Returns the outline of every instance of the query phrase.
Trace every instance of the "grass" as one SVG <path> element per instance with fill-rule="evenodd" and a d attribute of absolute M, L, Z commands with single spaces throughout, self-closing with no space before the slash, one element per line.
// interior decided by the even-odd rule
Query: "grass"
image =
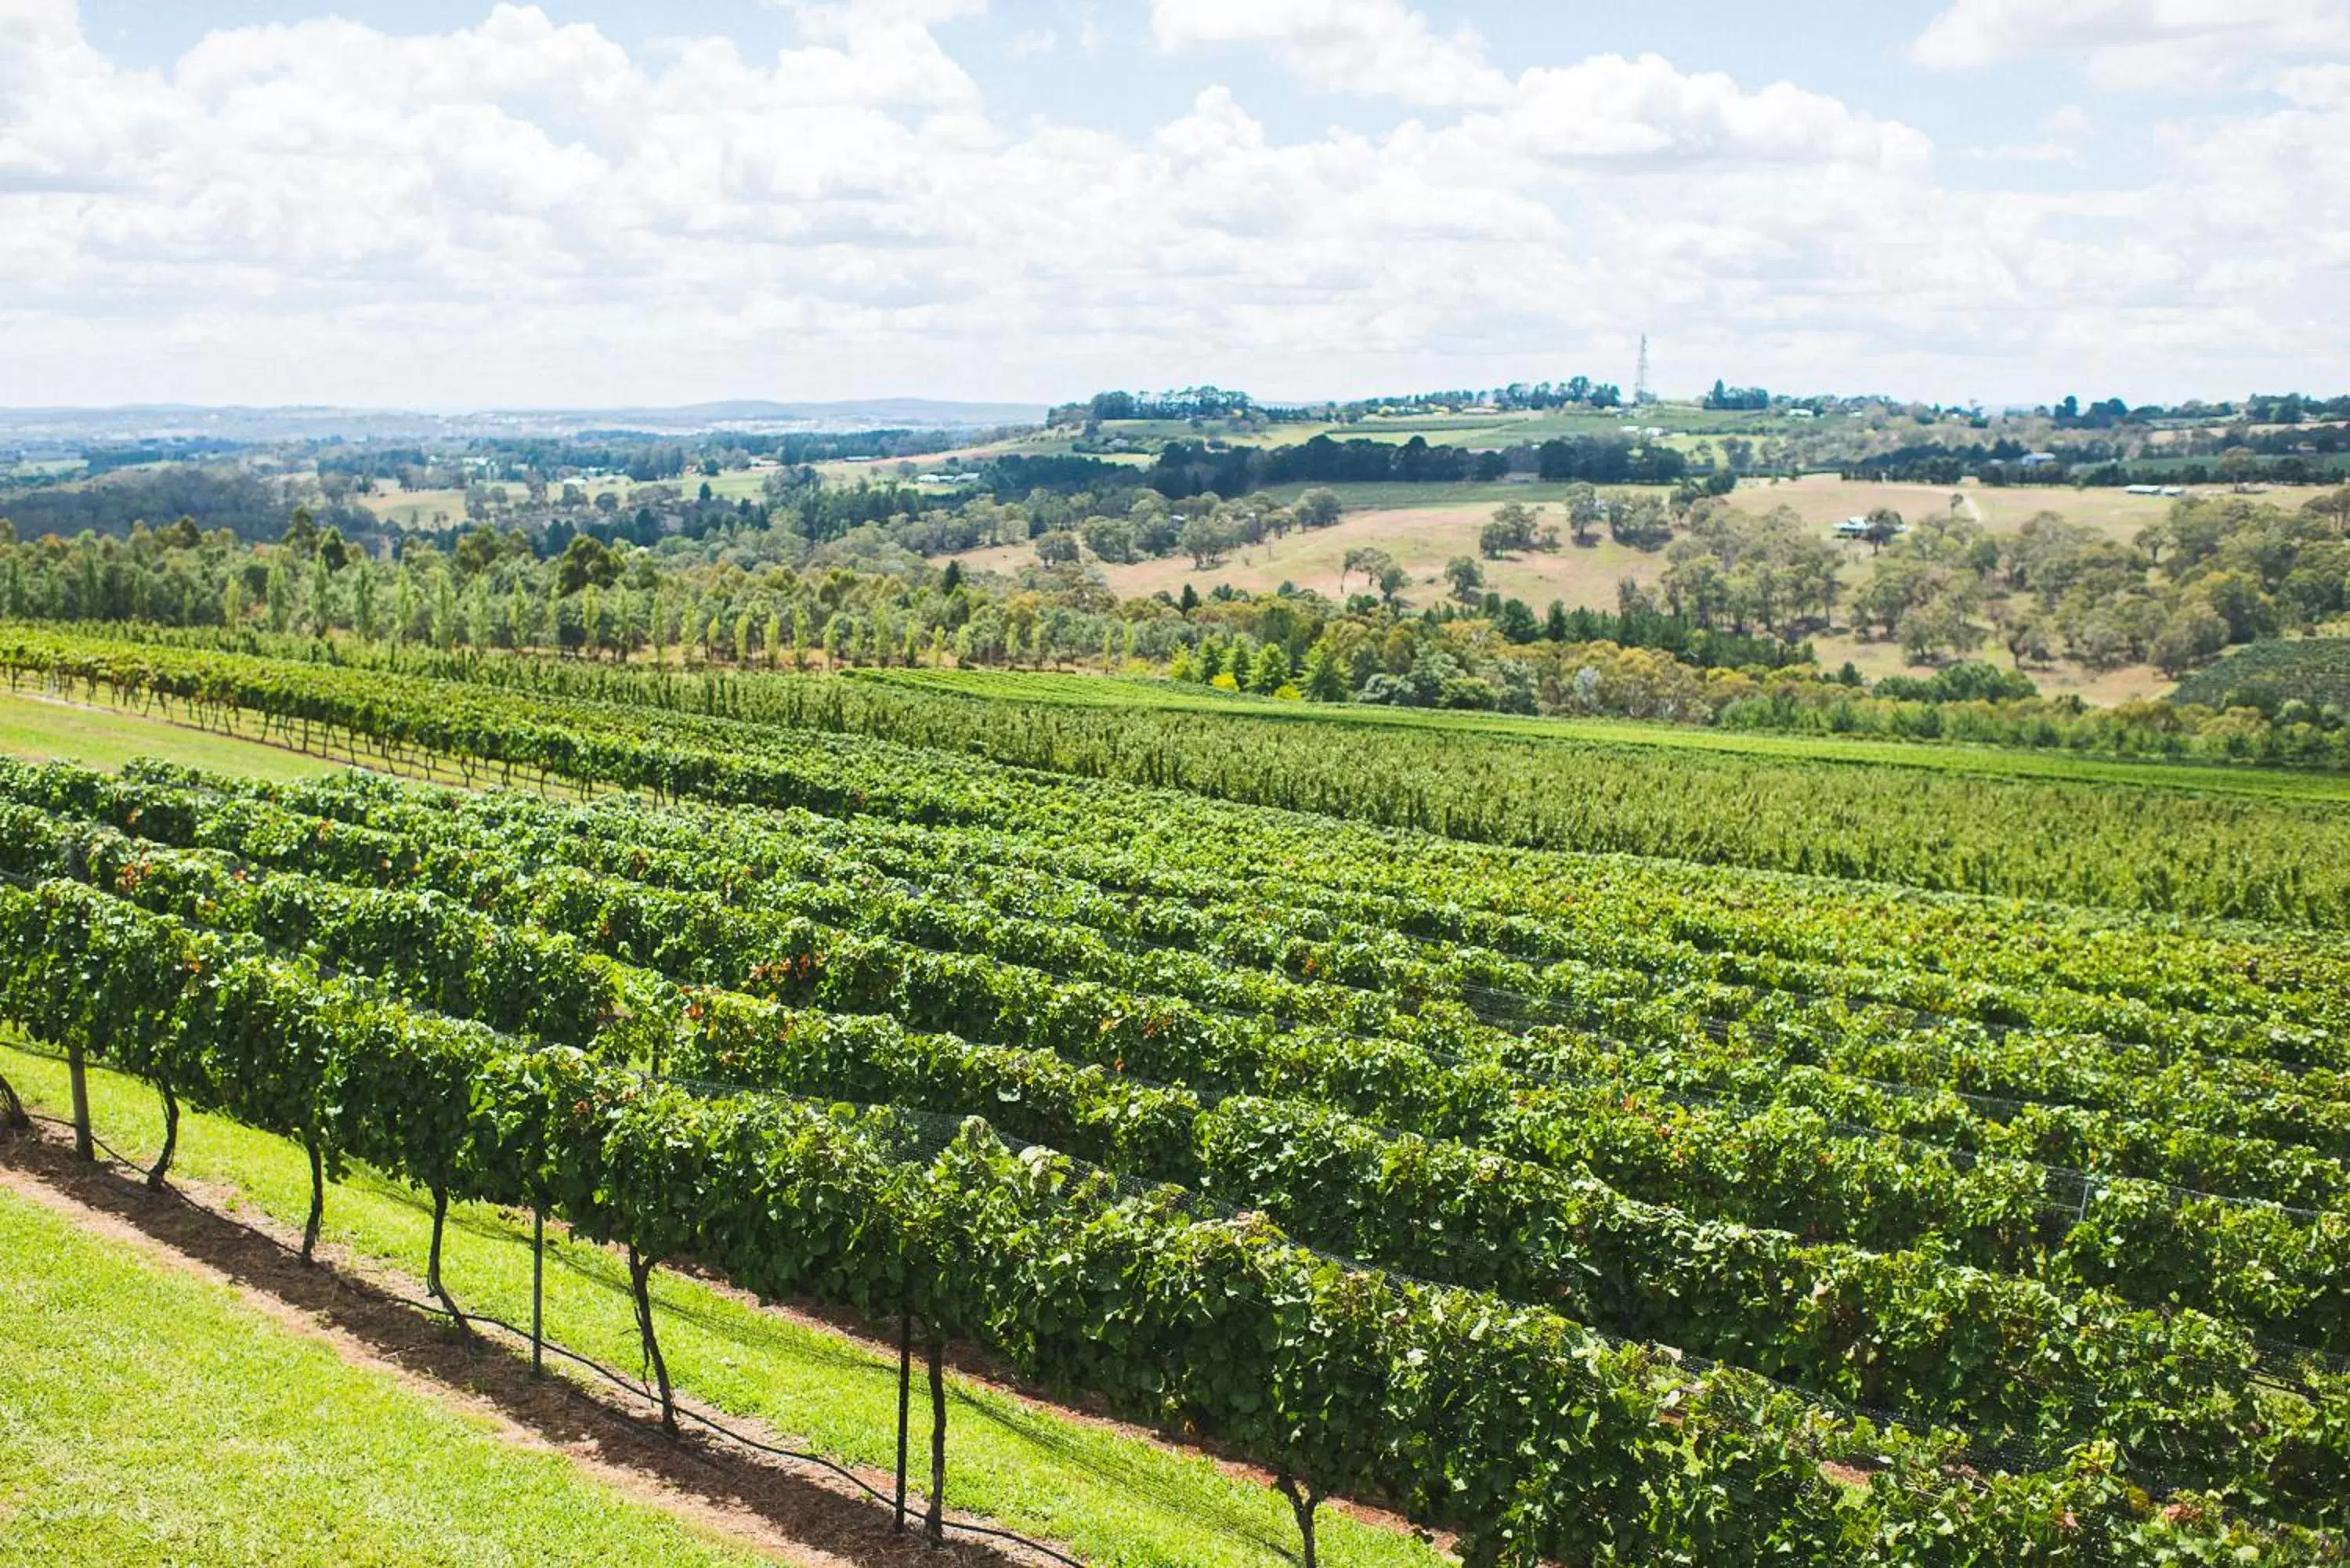
<path fill-rule="evenodd" d="M 124 1251 L 17 1196 L 0 1191 L 0 1565 L 82 1568 L 209 1563 L 401 1565 L 596 1563 L 624 1568 L 692 1568 L 762 1561 L 707 1540 L 669 1514 L 626 1501 L 556 1454 L 523 1449 L 495 1436 L 479 1417 L 461 1416 L 253 1310 L 231 1290 Z"/>
<path fill-rule="evenodd" d="M 1067 1543 L 1082 1560 L 1103 1568 L 1271 1568 L 1289 1563 L 1295 1537 L 1287 1505 L 1268 1490 L 1227 1475 L 1205 1458 L 1178 1454 L 1109 1428 L 1051 1411 L 951 1378 L 948 1498 L 951 1506 L 996 1518 L 1024 1533 Z M 758 1417 L 807 1450 L 879 1470 L 895 1462 L 895 1363 L 850 1337 L 758 1311 L 727 1293 L 664 1271 L 654 1286 L 663 1352 L 681 1392 L 735 1415 Z M 634 1371 L 641 1362 L 622 1262 L 603 1249 L 549 1237 L 546 1305 L 548 1337 L 608 1365 Z M 297 1229 L 307 1208 L 307 1163 L 296 1145 L 207 1115 L 183 1116 L 177 1168 L 189 1178 L 234 1185 L 244 1201 Z M 520 1324 L 529 1321 L 531 1262 L 527 1220 L 483 1206 L 458 1206 L 449 1231 L 445 1275 L 460 1304 Z M 429 1239 L 429 1205 L 405 1187 L 359 1170 L 328 1193 L 326 1240 L 421 1279 Z M 130 1154 L 159 1147 L 161 1117 L 154 1095 L 134 1079 L 92 1071 L 93 1119 L 103 1138 Z M 1321 1522 L 1326 1560 L 1357 1568 L 1434 1568 L 1442 1559 L 1409 1538 L 1331 1514 Z M 0 1070 L 35 1106 L 56 1115 L 68 1095 L 63 1064 L 0 1043 Z"/>
<path fill-rule="evenodd" d="M 0 751 L 36 760 L 64 760 L 95 767 L 116 768 L 136 757 L 156 757 L 207 770 L 278 781 L 321 775 L 339 771 L 336 764 L 285 749 L 162 722 L 114 709 L 78 706 L 17 693 L 0 693 Z"/>
<path fill-rule="evenodd" d="M 2350 802 L 2350 775 L 2212 763 L 2090 758 L 2064 753 L 1935 742 L 1740 732 L 1629 720 L 1563 718 L 1289 701 L 1230 694 L 1160 680 L 1011 671 L 915 670 L 859 672 L 854 679 L 880 680 L 986 700 L 1093 707 L 1149 708 L 1263 722 L 1435 731 L 1565 743 L 1639 746 L 1911 768 L 1981 775 L 2170 788 L 2324 804 Z"/>

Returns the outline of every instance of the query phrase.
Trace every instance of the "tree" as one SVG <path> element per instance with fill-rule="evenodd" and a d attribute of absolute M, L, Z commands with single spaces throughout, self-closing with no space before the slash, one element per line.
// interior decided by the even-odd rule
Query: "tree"
<path fill-rule="evenodd" d="M 2273 635 L 2279 626 L 2275 607 L 2255 579 L 2241 572 L 2222 570 L 2199 579 L 2189 591 L 2193 598 L 2208 605 L 2226 623 L 2228 641 L 2241 642 Z"/>
<path fill-rule="evenodd" d="M 1246 687 L 1250 691 L 1269 695 L 1288 682 L 1291 673 L 1291 663 L 1286 649 L 1277 642 L 1266 642 L 1259 650 L 1249 668 Z"/>
<path fill-rule="evenodd" d="M 1886 506 L 1877 506 L 1866 514 L 1864 537 L 1869 542 L 1873 556 L 1885 545 L 1898 538 L 1905 529 L 1904 521 L 1897 510 Z"/>
<path fill-rule="evenodd" d="M 1315 701 L 1344 701 L 1352 694 L 1347 671 L 1326 638 L 1315 642 L 1308 653 L 1303 673 L 1305 696 Z"/>
<path fill-rule="evenodd" d="M 445 652 L 454 647 L 459 628 L 459 615 L 452 579 L 447 573 L 436 573 L 434 578 L 431 619 L 431 639 L 435 649 Z"/>
<path fill-rule="evenodd" d="M 1047 566 L 1076 565 L 1081 558 L 1078 536 L 1074 532 L 1065 529 L 1055 529 L 1039 535 L 1035 544 L 1038 562 Z"/>
<path fill-rule="evenodd" d="M 2350 485 L 2343 485 L 2311 499 L 2304 504 L 2303 512 L 2324 522 L 2334 533 L 2350 532 Z"/>
<path fill-rule="evenodd" d="M 2203 664 L 2227 645 L 2230 627 L 2219 612 L 2207 604 L 2189 603 L 2173 614 L 2155 639 L 2150 651 L 2153 663 L 2166 675 L 2175 680 Z"/>
<path fill-rule="evenodd" d="M 1511 643 L 1520 645 L 1531 643 L 1540 635 L 1542 628 L 1531 607 L 1520 599 L 1511 598 L 1506 600 L 1495 620 L 1496 629 Z"/>
<path fill-rule="evenodd" d="M 1534 539 L 1535 514 L 1523 503 L 1514 500 L 1503 504 L 1493 512 L 1492 518 L 1480 531 L 1480 553 L 1487 558 L 1495 558 L 1513 552 L 1530 549 Z"/>
<path fill-rule="evenodd" d="M 2027 661 L 2045 665 L 2051 658 L 2054 628 L 2047 618 L 2032 606 L 2007 608 L 1999 618 L 2002 642 L 2010 652 L 2016 669 L 2022 670 Z"/>
<path fill-rule="evenodd" d="M 373 641 L 379 633 L 373 573 L 363 561 L 352 580 L 353 613 L 353 629 L 361 641 Z"/>
<path fill-rule="evenodd" d="M 265 607 L 267 628 L 272 632 L 282 634 L 289 629 L 292 614 L 292 590 L 283 559 L 270 564 L 265 581 Z"/>
<path fill-rule="evenodd" d="M 1196 567 L 1205 569 L 1220 562 L 1235 543 L 1235 531 L 1222 516 L 1210 513 L 1204 513 L 1186 520 L 1180 535 L 1180 547 L 1192 557 Z"/>
<path fill-rule="evenodd" d="M 1476 559 L 1465 556 L 1452 557 L 1444 566 L 1444 574 L 1451 585 L 1453 596 L 1463 602 L 1475 603 L 1483 586 L 1483 573 Z"/>
<path fill-rule="evenodd" d="M 1616 502 L 1610 508 L 1611 533 L 1617 542 L 1643 550 L 1656 550 L 1670 541 L 1671 534 L 1670 517 L 1665 503 L 1654 494 L 1642 494 Z"/>
<path fill-rule="evenodd" d="M 1568 487 L 1565 496 L 1565 507 L 1574 540 L 1578 546 L 1592 545 L 1597 526 L 1607 521 L 1609 508 L 1596 489 L 1587 483 L 1577 482 Z"/>
<path fill-rule="evenodd" d="M 1906 655 L 1913 664 L 1926 662 L 1939 653 L 1969 654 L 1981 646 L 1987 634 L 1969 619 L 1963 601 L 1958 594 L 1946 591 L 1908 610 L 1900 619 L 1897 632 Z"/>
<path fill-rule="evenodd" d="M 1392 557 L 1384 550 L 1375 546 L 1357 546 L 1347 549 L 1342 559 L 1342 568 L 1338 585 L 1340 593 L 1344 593 L 1347 577 L 1359 570 L 1374 586 L 1380 582 L 1385 573 L 1395 565 Z"/>
<path fill-rule="evenodd" d="M 1343 507 L 1336 493 L 1326 487 L 1315 487 L 1305 492 L 1296 504 L 1295 517 L 1298 526 L 1307 529 L 1315 529 L 1334 525 L 1342 515 Z"/>
<path fill-rule="evenodd" d="M 452 556 L 452 565 L 461 578 L 468 580 L 494 566 L 500 553 L 499 538 L 490 527 L 476 527 L 466 531 L 459 539 Z"/>
<path fill-rule="evenodd" d="M 558 593 L 567 597 L 592 584 L 599 587 L 609 587 L 619 576 L 619 562 L 611 551 L 591 535 L 574 535 L 556 563 L 556 583 Z"/>

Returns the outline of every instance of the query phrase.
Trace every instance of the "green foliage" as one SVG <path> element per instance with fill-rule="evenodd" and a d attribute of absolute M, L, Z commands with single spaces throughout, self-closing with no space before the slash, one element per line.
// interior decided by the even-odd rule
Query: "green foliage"
<path fill-rule="evenodd" d="M 1811 1153 L 1824 1132 L 1814 1118 L 1709 1118 L 1621 1092 L 1524 1097 L 1505 1116 L 1489 1094 L 1390 1053 L 1388 1085 L 1367 1101 L 1390 1122 L 1431 1115 L 1537 1154 L 1535 1165 L 1444 1141 L 1397 1137 L 1309 1104 L 1232 1098 L 1214 1106 L 1038 1052 L 910 1033 L 880 1019 L 799 1011 L 712 990 L 671 1004 L 690 1024 L 676 1064 L 693 1076 L 958 1113 L 981 1109 L 1010 1129 L 1139 1176 L 1182 1181 L 1259 1208 L 1316 1245 L 1424 1275 L 1566 1307 L 1576 1317 L 1731 1360 L 1846 1397 L 1966 1424 L 2007 1444 L 2054 1445 L 2085 1433 L 2124 1428 L 2138 1462 L 2220 1480 L 2243 1472 L 2236 1444 L 2249 1429 L 2250 1345 L 2192 1318 L 2171 1325 L 2094 1295 L 2075 1301 L 1913 1251 L 1882 1256 L 1721 1221 L 1703 1223 L 1554 1170 L 1586 1166 L 1697 1210 L 1828 1221 Z M 397 853 L 429 884 L 449 868 L 509 917 L 569 927 L 692 976 L 923 1018 L 929 1009 L 978 1006 L 962 1022 L 988 1034 L 1008 1026 L 987 997 L 1028 995 L 1024 1016 L 1069 1053 L 1156 1051 L 1160 1073 L 1228 1082 L 1235 1074 L 1364 1100 L 1362 1045 L 1295 1042 L 1273 1054 L 1161 1006 L 1139 1039 L 1112 1033 L 1118 1017 L 1011 969 L 964 1003 L 948 1000 L 991 971 L 906 948 L 876 968 L 836 934 L 572 873 L 528 877 L 499 846 L 578 845 L 645 875 L 760 882 L 684 821 L 661 824 L 687 856 L 590 832 L 577 815 L 514 802 L 463 811 L 495 823 L 494 835 Z M 2229 1299 L 2243 1319 L 2305 1331 L 2342 1319 L 2339 1304 L 2286 1282 L 2343 1278 L 2343 1233 L 2324 1242 L 2266 1210 L 2184 1210 L 2168 1194 L 2124 1182 L 2084 1200 L 2084 1224 L 2046 1228 L 2039 1179 L 2027 1167 L 1966 1177 L 1937 1157 L 1845 1140 L 1839 1158 L 1868 1189 L 1871 1234 L 1931 1224 L 1986 1261 L 2014 1268 L 2038 1245 L 2056 1282 L 2112 1282 L 2155 1302 L 2197 1296 L 2236 1269 L 2259 1284 Z M 17 785 L 205 832 L 205 805 L 157 784 L 125 784 L 110 805 L 95 777 L 53 769 L 17 776 Z M 306 803 L 451 831 L 449 815 L 382 784 L 291 790 Z M 475 915 L 428 893 L 370 895 L 371 904 L 412 899 L 409 930 L 418 954 L 461 944 Z M 81 861 L 139 867 L 139 896 L 190 880 L 171 851 L 115 847 Z M 612 1179 L 589 1154 L 542 1161 L 594 1192 Z M 328 819 L 341 834 L 276 833 L 293 848 L 382 832 Z M 258 881 L 253 906 L 273 909 L 302 877 Z M 422 958 L 384 971 L 405 988 L 434 969 Z M 248 801 L 234 812 L 259 839 L 272 812 Z M 338 962 L 370 940 L 361 927 L 347 947 L 314 944 Z M 933 938 L 980 934 L 951 920 L 924 929 Z M 998 919 L 986 930 L 1016 942 L 1023 927 Z M 868 993 L 866 978 L 895 976 L 892 989 Z"/>
<path fill-rule="evenodd" d="M 2216 709 L 2257 708 L 2273 718 L 2283 716 L 2287 703 L 2300 702 L 2307 714 L 2329 706 L 2350 712 L 2350 638 L 2311 638 L 2251 642 L 2189 677 L 2171 696 L 2172 703 Z"/>
<path fill-rule="evenodd" d="M 770 805 L 855 806 L 930 820 L 974 819 L 1020 783 L 907 775 L 886 751 L 825 743 L 767 726 L 854 732 L 1063 774 L 1163 786 L 1252 804 L 1315 810 L 1461 839 L 1536 847 L 1627 852 L 1963 891 L 2010 894 L 2168 912 L 2337 926 L 2350 921 L 2350 838 L 2334 814 L 2289 804 L 2004 778 L 1904 776 L 1897 792 L 1876 771 L 1818 762 L 1565 742 L 1536 747 L 1388 729 L 1311 731 L 1234 713 L 1208 723 L 1198 716 L 1063 708 L 1008 711 L 869 685 L 777 677 L 698 692 L 615 679 L 609 691 L 646 704 L 630 711 L 464 685 L 154 648 L 107 647 L 22 635 L 0 661 L 209 704 L 229 703 L 397 744 L 651 791 Z M 480 674 L 535 682 L 538 667 L 514 663 Z M 726 717 L 693 717 L 675 708 L 723 702 Z"/>
<path fill-rule="evenodd" d="M 460 1195 L 538 1204 L 648 1258 L 691 1256 L 748 1289 L 886 1316 L 908 1304 L 1043 1380 L 1216 1439 L 1278 1472 L 1466 1523 L 1469 1560 L 2009 1560 L 2233 1550 L 2241 1519 L 2338 1519 L 2344 1392 L 2300 1350 L 2350 1344 L 2350 966 L 2334 938 L 1824 882 L 1777 873 L 1490 848 L 1066 774 L 1265 792 L 1238 732 L 1172 715 L 1164 731 L 835 683 L 549 679 L 554 694 L 495 689 L 539 679 L 532 666 L 476 671 L 469 683 L 148 649 L 26 654 L 181 701 L 265 709 L 327 742 L 465 757 L 502 776 L 601 781 L 691 805 L 608 799 L 577 806 L 351 780 L 252 786 L 168 771 L 0 768 L 0 866 L 38 892 L 0 892 L 0 995 L 10 1013 L 140 1069 L 193 1100 Z M 1897 847 L 1920 819 L 1887 777 L 1967 786 L 1992 821 L 2019 808 L 1982 781 L 1790 766 L 1784 814 L 1763 826 L 1804 832 L 1828 801 L 1881 814 L 1861 821 Z M 2130 801 L 2147 875 L 2221 804 L 2142 794 Z M 1326 805 L 1350 806 L 1328 741 L 1281 742 Z M 1230 744 L 1215 787 L 1163 742 L 1197 725 L 1193 753 Z M 689 1091 L 633 1069 L 648 1061 L 763 1094 Z M 1854 1424 L 1821 1396 L 1966 1437 Z M 1540 750 L 1604 781 L 1623 757 Z M 1851 1490 L 1822 1481 L 1821 1460 L 1877 1478 Z M 1266 649 L 1237 640 L 1218 651 L 1252 675 Z M 1049 764 L 1025 774 L 969 760 L 982 753 Z"/>

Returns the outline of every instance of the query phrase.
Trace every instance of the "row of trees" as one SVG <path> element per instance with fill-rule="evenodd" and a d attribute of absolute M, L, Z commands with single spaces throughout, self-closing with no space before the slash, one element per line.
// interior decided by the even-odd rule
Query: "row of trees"
<path fill-rule="evenodd" d="M 1960 507 L 1923 518 L 1879 554 L 1871 577 L 1851 600 L 1856 621 L 1877 635 L 1898 639 L 1913 659 L 1971 655 L 1996 637 L 2018 666 L 2049 663 L 2060 653 L 2094 670 L 2147 661 L 2174 678 L 2206 662 L 2228 646 L 2314 627 L 2350 609 L 2350 488 L 2290 509 L 2241 496 L 2183 500 L 2126 543 L 2052 513 L 2039 514 L 2012 535 L 1993 535 Z"/>
<path fill-rule="evenodd" d="M 577 532 L 549 557 L 521 530 L 467 529 L 442 547 L 417 537 L 384 560 L 303 509 L 273 545 L 182 519 L 166 528 L 20 541 L 0 529 L 0 614 L 19 618 L 155 622 L 491 650 L 537 650 L 612 659 L 798 669 L 941 662 L 1162 670 L 1188 652 L 1194 670 L 1277 690 L 1399 700 L 1544 710 L 1543 682 L 1509 673 L 1510 649 L 1596 643 L 1649 647 L 1692 667 L 1783 668 L 1790 649 L 1848 619 L 1865 637 L 1897 641 L 1914 663 L 1971 659 L 1998 645 L 2019 670 L 2068 657 L 2093 670 L 2147 660 L 2176 675 L 2230 646 L 2318 624 L 2350 608 L 2350 489 L 2289 509 L 2241 497 L 2188 501 L 2126 543 L 2049 513 L 2011 535 L 1991 535 L 1960 502 L 1908 527 L 1888 512 L 1875 519 L 1868 577 L 1847 588 L 1848 555 L 1786 509 L 1754 516 L 1691 487 L 1669 497 L 1577 484 L 1556 514 L 1513 502 L 1497 509 L 1481 531 L 1478 552 L 1446 563 L 1446 596 L 1430 604 L 1407 600 L 1412 576 L 1388 550 L 1360 545 L 1344 555 L 1336 600 L 1293 591 L 1117 599 L 1087 565 L 1178 548 L 1209 569 L 1229 552 L 1338 520 L 1336 493 L 1310 489 L 1294 504 L 1134 492 L 1125 514 L 1079 511 L 1100 498 L 1045 496 L 857 527 L 822 547 L 790 528 L 730 525 L 700 541 L 668 535 L 654 548 Z M 1610 614 L 1553 603 L 1548 614 L 1488 587 L 1488 564 L 1563 546 L 1562 525 L 1580 545 L 1599 535 L 1667 552 L 1656 588 L 1626 587 Z M 972 529 L 1002 541 L 1039 524 L 1036 566 L 977 582 L 926 563 L 891 535 L 894 526 Z M 1284 669 L 1205 665 L 1204 645 L 1240 639 L 1283 647 Z M 1314 646 L 1344 625 L 1330 676 L 1304 682 Z"/>

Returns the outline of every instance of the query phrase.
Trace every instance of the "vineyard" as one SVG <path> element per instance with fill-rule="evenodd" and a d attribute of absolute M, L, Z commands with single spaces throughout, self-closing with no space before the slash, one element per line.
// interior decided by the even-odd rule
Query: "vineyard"
<path fill-rule="evenodd" d="M 468 1287 L 441 1249 L 452 1204 L 494 1204 L 619 1253 L 665 1418 L 676 1418 L 650 1292 L 664 1264 L 847 1317 L 938 1361 L 948 1342 L 978 1345 L 1035 1386 L 1257 1467 L 1288 1504 L 1303 1561 L 1331 1561 L 1326 1501 L 1390 1511 L 1473 1563 L 2321 1563 L 2350 1558 L 2350 818 L 2324 798 L 1633 747 L 978 701 L 951 691 L 788 677 L 711 681 L 523 661 L 339 662 L 7 628 L 0 651 L 13 690 L 119 707 L 349 764 L 328 778 L 267 781 L 148 762 L 117 772 L 0 760 L 0 1015 L 50 1048 L 142 1081 L 163 1106 L 161 1182 L 182 1114 L 220 1116 L 296 1145 L 310 1176 L 306 1251 L 344 1171 L 410 1184 L 433 1216 L 427 1289 L 461 1323 Z"/>

